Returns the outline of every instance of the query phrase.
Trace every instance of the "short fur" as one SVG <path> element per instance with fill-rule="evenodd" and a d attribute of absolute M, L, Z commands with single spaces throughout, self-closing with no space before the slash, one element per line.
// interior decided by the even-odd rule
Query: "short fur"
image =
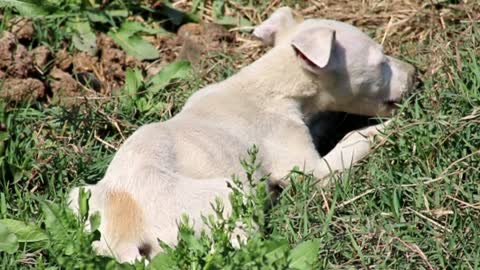
<path fill-rule="evenodd" d="M 119 261 L 133 261 L 147 251 L 153 255 L 160 251 L 156 238 L 175 246 L 177 239 L 177 223 L 182 214 L 188 214 L 198 232 L 204 227 L 200 215 L 211 213 L 210 203 L 218 196 L 226 205 L 225 216 L 231 211 L 228 199 L 231 190 L 227 187 L 231 175 L 243 173 L 239 160 L 246 155 L 246 150 L 254 144 L 260 148 L 258 157 L 262 164 L 259 174 L 271 173 L 270 185 L 287 185 L 282 180 L 294 166 L 298 165 L 313 173 L 326 185 L 330 173 L 344 170 L 367 155 L 370 149 L 370 140 L 381 127 L 371 127 L 348 134 L 329 154 L 322 158 L 316 150 L 306 123 L 317 112 L 326 110 L 341 111 L 367 115 L 390 115 L 394 108 L 390 103 L 399 101 L 412 84 L 413 67 L 383 54 L 381 47 L 356 28 L 339 22 L 324 20 L 296 21 L 290 8 L 281 8 L 253 32 L 268 45 L 273 43 L 274 48 L 259 59 L 228 79 L 201 89 L 189 98 L 181 112 L 168 121 L 144 125 L 128 138 L 115 155 L 103 179 L 95 185 L 86 187 L 91 191 L 90 205 L 92 212 L 99 211 L 101 218 L 100 231 L 103 237 L 95 245 L 99 253 L 116 256 Z M 71 207 L 77 210 L 78 188 L 71 192 Z M 312 38 L 311 33 L 319 33 Z"/>

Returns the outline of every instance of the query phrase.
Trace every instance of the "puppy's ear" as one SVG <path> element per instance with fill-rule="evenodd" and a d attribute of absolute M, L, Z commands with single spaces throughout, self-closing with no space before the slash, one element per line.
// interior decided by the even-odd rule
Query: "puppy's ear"
<path fill-rule="evenodd" d="M 274 45 L 276 36 L 282 31 L 296 25 L 297 23 L 292 9 L 288 7 L 283 7 L 276 10 L 270 17 L 254 29 L 253 35 L 262 40 L 264 44 L 270 46 Z"/>
<path fill-rule="evenodd" d="M 310 27 L 302 30 L 295 34 L 291 43 L 297 55 L 300 59 L 305 67 L 310 70 L 313 71 L 320 69 L 325 68 L 329 62 L 335 46 L 335 31 L 331 29 L 320 27 Z"/>

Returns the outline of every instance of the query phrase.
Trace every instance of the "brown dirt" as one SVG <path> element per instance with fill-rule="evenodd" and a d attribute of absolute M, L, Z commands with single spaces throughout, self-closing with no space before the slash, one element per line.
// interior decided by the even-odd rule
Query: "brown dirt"
<path fill-rule="evenodd" d="M 477 1 L 459 0 L 459 4 L 453 5 L 442 4 L 437 1 L 405 0 L 366 0 L 362 1 L 340 0 L 309 0 L 295 6 L 296 10 L 305 18 L 325 18 L 338 20 L 350 23 L 366 31 L 377 41 L 383 44 L 387 53 L 397 55 L 402 54 L 414 58 L 429 54 L 436 58 L 441 58 L 440 54 L 435 54 L 436 46 L 440 46 L 429 41 L 442 36 L 447 26 L 457 22 L 459 31 L 457 35 L 448 37 L 453 43 L 463 34 L 460 29 L 464 30 L 464 26 L 480 21 L 480 6 Z M 226 2 L 225 7 L 226 13 L 247 18 L 256 26 L 279 7 L 283 5 L 285 1 L 274 0 L 269 2 L 265 9 L 254 8 L 241 5 L 232 1 Z M 244 58 L 236 64 L 242 66 L 257 58 L 263 51 L 263 47 L 248 34 L 242 34 L 238 28 L 230 31 L 235 34 Z M 213 22 L 213 10 L 213 0 L 205 0 L 201 19 L 206 22 Z M 192 1 L 177 0 L 173 2 L 174 7 L 186 11 L 191 10 Z M 431 63 L 427 63 L 419 68 L 423 71 L 438 69 L 438 65 Z M 405 44 L 417 44 L 417 46 L 404 47 Z M 446 42 L 438 42 L 442 44 L 449 44 Z"/>
<path fill-rule="evenodd" d="M 77 82 L 72 76 L 72 75 L 58 68 L 53 68 L 49 74 L 49 86 L 53 94 L 53 102 L 65 105 L 72 105 L 72 102 L 74 102 L 74 97 L 79 96 L 81 87 Z"/>
<path fill-rule="evenodd" d="M 217 50 L 221 49 L 223 42 L 231 43 L 235 41 L 235 35 L 227 30 L 222 26 L 212 23 L 202 23 L 198 24 L 194 23 L 187 23 L 179 28 L 176 39 L 176 44 L 182 44 L 187 40 L 206 50 Z"/>
<path fill-rule="evenodd" d="M 209 53 L 217 51 L 226 51 L 229 44 L 230 46 L 235 40 L 235 35 L 222 26 L 212 23 L 203 23 L 199 24 L 193 23 L 188 23 L 179 28 L 175 41 L 177 45 L 180 45 L 180 49 L 178 53 L 178 58 L 187 60 L 191 62 L 195 68 L 200 69 L 202 68 L 200 64 L 202 58 L 208 55 Z"/>
<path fill-rule="evenodd" d="M 24 78 L 28 77 L 28 75 L 34 72 L 33 64 L 33 60 L 32 56 L 28 51 L 26 47 L 20 44 L 17 44 L 14 54 L 12 56 L 12 60 L 13 64 L 11 68 L 8 73 L 10 73 L 11 76 L 15 78 Z"/>
<path fill-rule="evenodd" d="M 22 40 L 31 40 L 34 34 L 34 30 L 33 23 L 31 20 L 24 18 L 15 18 L 11 20 L 10 21 L 8 25 L 11 30 L 11 32 L 15 35 L 17 39 Z"/>
<path fill-rule="evenodd" d="M 119 49 L 113 48 L 109 48 L 103 50 L 101 58 L 101 65 L 103 66 L 103 70 L 105 78 L 109 81 L 115 81 L 119 87 L 123 85 L 123 81 L 125 74 L 126 57 L 126 53 Z"/>
<path fill-rule="evenodd" d="M 94 70 L 95 68 L 96 63 L 98 62 L 98 58 L 94 56 L 92 56 L 85 52 L 78 52 L 73 55 L 72 64 L 73 62 L 73 71 L 74 73 L 83 72 L 89 72 Z"/>
<path fill-rule="evenodd" d="M 8 32 L 4 32 L 0 40 L 0 70 L 1 70 L 9 75 L 14 78 L 26 78 L 30 74 L 34 72 L 33 64 L 33 60 L 31 55 L 28 51 L 26 47 L 18 43 L 17 39 L 12 33 Z"/>
<path fill-rule="evenodd" d="M 16 47 L 17 42 L 15 36 L 11 33 L 6 31 L 1 34 L 0 35 L 0 71 L 1 69 L 4 73 L 8 69 L 9 69 L 12 64 L 12 57 Z"/>
<path fill-rule="evenodd" d="M 15 102 L 29 100 L 36 100 L 44 97 L 45 93 L 45 87 L 43 83 L 39 80 L 30 78 L 26 79 L 8 78 L 1 83 L 2 91 L 0 91 L 0 98 L 4 99 L 8 101 L 13 101 Z"/>
<path fill-rule="evenodd" d="M 60 49 L 55 55 L 55 66 L 64 71 L 68 70 L 71 66 L 73 62 L 73 57 L 68 53 L 66 49 Z"/>
<path fill-rule="evenodd" d="M 206 0 L 204 7 L 201 24 L 188 23 L 180 27 L 176 35 L 159 34 L 147 38 L 157 47 L 161 57 L 154 61 L 140 61 L 126 54 L 106 35 L 100 32 L 97 36 L 98 53 L 92 56 L 81 52 L 68 52 L 66 46 L 56 52 L 50 52 L 47 47 L 41 46 L 33 49 L 29 52 L 25 46 L 31 40 L 35 30 L 31 20 L 17 19 L 11 20 L 6 27 L 11 31 L 0 34 L 0 78 L 9 79 L 24 79 L 25 85 L 32 85 L 32 79 L 40 80 L 49 89 L 47 101 L 62 100 L 62 96 L 69 97 L 83 95 L 110 95 L 123 86 L 126 68 L 140 68 L 147 76 L 153 76 L 167 64 L 177 59 L 185 59 L 191 61 L 195 70 L 206 73 L 206 81 L 215 81 L 213 72 L 209 73 L 207 66 L 211 66 L 212 56 L 217 52 L 237 55 L 234 65 L 238 68 L 247 64 L 259 57 L 265 50 L 261 43 L 238 27 L 228 31 L 223 27 L 213 23 L 212 0 Z M 402 55 L 413 57 L 430 54 L 433 58 L 421 65 L 420 70 L 433 72 L 444 64 L 436 52 L 442 49 L 426 42 L 434 37 L 442 35 L 442 29 L 449 23 L 457 21 L 480 21 L 480 6 L 464 1 L 457 5 L 436 5 L 429 1 L 395 0 L 382 1 L 376 0 L 357 1 L 339 0 L 310 0 L 296 7 L 300 14 L 305 17 L 329 18 L 348 22 L 367 31 L 378 41 L 382 43 L 388 53 L 399 54 L 402 46 Z M 265 10 L 242 6 L 233 1 L 226 1 L 225 6 L 227 15 L 240 15 L 257 25 L 282 4 L 280 0 L 270 1 Z M 174 7 L 186 11 L 190 11 L 191 1 L 172 1 Z M 0 97 L 10 96 L 12 89 L 0 90 Z M 404 48 L 403 44 L 419 44 Z M 450 37 L 454 46 L 456 37 Z M 25 96 L 21 93 L 13 96 Z"/>
<path fill-rule="evenodd" d="M 234 45 L 235 35 L 221 26 L 211 23 L 182 25 L 177 34 L 161 34 L 145 37 L 156 46 L 160 53 L 161 57 L 154 61 L 141 61 L 127 54 L 120 48 L 105 33 L 98 33 L 97 38 L 98 51 L 96 55 L 90 55 L 84 52 L 68 52 L 66 43 L 64 48 L 52 53 L 47 46 L 38 46 L 30 51 L 24 46 L 31 41 L 35 31 L 32 21 L 24 18 L 15 18 L 8 22 L 7 28 L 11 32 L 4 32 L 0 37 L 0 78 L 9 82 L 0 87 L 0 98 L 15 101 L 19 101 L 24 97 L 29 99 L 34 98 L 43 98 L 45 93 L 45 86 L 48 90 L 46 101 L 69 105 L 73 104 L 83 96 L 88 97 L 96 95 L 108 95 L 120 89 L 124 83 L 126 68 L 140 68 L 149 77 L 155 75 L 167 64 L 177 59 L 185 59 L 190 61 L 196 69 L 200 71 L 205 58 L 213 51 L 225 51 Z M 32 86 L 35 81 L 35 88 L 32 92 L 42 94 L 24 95 L 25 89 Z M 39 90 L 42 83 L 43 91 Z"/>
<path fill-rule="evenodd" d="M 31 54 L 33 58 L 33 63 L 35 67 L 36 68 L 43 71 L 46 67 L 48 63 L 51 58 L 51 53 L 49 49 L 45 46 L 40 46 L 38 47 L 37 47 L 31 51 Z"/>

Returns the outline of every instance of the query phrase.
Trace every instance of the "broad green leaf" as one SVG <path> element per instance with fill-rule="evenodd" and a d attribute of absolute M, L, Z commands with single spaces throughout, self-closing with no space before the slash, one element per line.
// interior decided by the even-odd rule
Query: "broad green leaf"
<path fill-rule="evenodd" d="M 138 29 L 136 24 L 132 24 L 127 22 L 123 24 L 122 23 L 122 27 L 116 31 L 111 30 L 108 34 L 116 43 L 130 55 L 134 56 L 140 60 L 151 59 L 155 59 L 159 57 L 159 53 L 153 45 L 146 41 L 140 36 L 137 34 L 140 30 Z"/>
<path fill-rule="evenodd" d="M 172 79 L 185 78 L 190 75 L 192 70 L 189 61 L 179 60 L 181 61 L 176 61 L 164 67 L 159 73 L 152 77 L 148 84 L 149 85 L 148 92 L 156 93 L 169 84 Z"/>
<path fill-rule="evenodd" d="M 252 26 L 252 23 L 248 20 L 242 17 L 240 18 L 236 18 L 228 16 L 224 16 L 222 17 L 215 20 L 215 21 L 217 24 L 229 26 L 248 27 Z"/>
<path fill-rule="evenodd" d="M 213 13 L 213 17 L 216 19 L 220 18 L 223 16 L 224 6 L 225 0 L 214 0 L 213 3 L 212 7 Z"/>
<path fill-rule="evenodd" d="M 69 21 L 68 26 L 73 33 L 72 41 L 74 45 L 78 50 L 82 51 L 87 52 L 92 55 L 96 54 L 97 49 L 96 42 L 96 35 L 92 30 L 88 21 Z"/>
<path fill-rule="evenodd" d="M 101 217 L 99 212 L 98 211 L 96 212 L 90 216 L 89 221 L 90 219 L 90 230 L 93 232 L 97 230 L 98 230 L 99 227 L 101 222 Z"/>
<path fill-rule="evenodd" d="M 141 112 L 149 111 L 150 107 L 149 103 L 146 97 L 141 97 L 135 100 L 135 107 Z"/>
<path fill-rule="evenodd" d="M 0 141 L 3 141 L 1 142 L 8 140 L 10 137 L 9 133 L 6 131 L 1 131 L 0 134 Z"/>
<path fill-rule="evenodd" d="M 149 265 L 149 269 L 158 270 L 168 269 L 172 269 L 175 267 L 175 263 L 174 259 L 170 253 L 162 252 L 164 253 L 160 253 L 154 257 L 151 261 Z"/>
<path fill-rule="evenodd" d="M 136 69 L 127 68 L 126 74 L 125 77 L 125 90 L 127 94 L 128 95 L 134 97 L 137 95 L 138 90 L 141 86 L 143 83 L 143 77 L 140 70 Z"/>
<path fill-rule="evenodd" d="M 126 36 L 121 34 L 115 33 L 110 33 L 110 37 L 129 54 L 141 60 L 151 59 L 155 59 L 159 57 L 159 53 L 154 46 L 143 39 L 139 36 L 136 35 L 132 36 Z"/>
<path fill-rule="evenodd" d="M 0 219 L 0 225 L 7 227 L 9 231 L 16 235 L 18 242 L 22 242 L 27 243 L 33 242 L 48 241 L 48 236 L 45 232 L 35 225 L 31 224 L 27 224 L 21 221 L 10 219 Z"/>
<path fill-rule="evenodd" d="M 86 13 L 90 21 L 95 22 L 103 23 L 107 23 L 111 21 L 111 18 L 120 17 L 128 17 L 128 11 L 126 10 L 110 10 L 104 11 L 94 10 L 92 11 L 87 11 Z"/>
<path fill-rule="evenodd" d="M 200 0 L 193 0 L 191 6 L 191 13 L 195 14 L 197 11 L 200 5 L 203 4 Z"/>
<path fill-rule="evenodd" d="M 86 14 L 89 20 L 89 21 L 93 22 L 102 23 L 108 23 L 109 21 L 109 19 L 107 15 L 103 12 L 99 12 L 95 11 L 96 12 L 91 11 L 87 11 Z"/>
<path fill-rule="evenodd" d="M 45 16 L 49 14 L 48 10 L 41 3 L 41 1 L 25 0 L 1 0 L 0 3 L 0 7 L 12 7 L 16 9 L 22 16 L 29 17 L 34 17 Z"/>
<path fill-rule="evenodd" d="M 3 216 L 5 216 L 7 212 L 7 206 L 5 194 L 6 193 L 0 192 L 0 214 Z M 1 151 L 0 154 L 2 153 Z M 1 164 L 1 159 L 0 162 Z"/>
<path fill-rule="evenodd" d="M 294 248 L 291 252 L 289 257 L 290 263 L 289 268 L 294 269 L 298 269 L 302 270 L 307 269 L 312 269 L 313 265 L 318 261 L 318 254 L 320 247 L 320 240 L 310 240 L 301 243 Z"/>
<path fill-rule="evenodd" d="M 125 18 L 129 16 L 128 10 L 122 9 L 118 10 L 108 10 L 105 12 L 108 16 L 113 17 L 125 17 Z"/>
<path fill-rule="evenodd" d="M 286 253 L 289 249 L 289 245 L 287 240 L 282 240 L 280 241 L 270 241 L 266 243 L 266 247 L 270 251 L 265 254 L 265 256 L 270 263 L 272 263 L 280 259 L 285 256 Z"/>
<path fill-rule="evenodd" d="M 131 35 L 141 32 L 149 34 L 165 33 L 167 32 L 163 29 L 155 29 L 148 27 L 143 24 L 139 22 L 133 21 L 127 21 L 122 24 L 120 31 L 121 31 L 126 34 Z"/>
<path fill-rule="evenodd" d="M 80 188 L 79 191 L 79 195 L 78 199 L 80 216 L 82 218 L 87 218 L 89 210 L 88 201 L 91 196 L 91 194 L 89 190 L 85 191 L 85 189 L 84 188 Z"/>
<path fill-rule="evenodd" d="M 44 221 L 46 229 L 51 232 L 54 233 L 62 227 L 61 222 L 59 218 L 60 213 L 59 212 L 60 210 L 58 206 L 52 203 L 47 201 L 43 201 L 42 203 L 41 201 L 41 207 L 44 217 Z"/>
<path fill-rule="evenodd" d="M 185 243 L 191 251 L 192 250 L 200 251 L 204 248 L 201 243 L 199 239 L 196 237 L 195 236 L 193 231 L 184 227 L 180 227 L 179 230 L 179 235 L 182 241 L 186 242 Z M 186 224 L 188 223 L 183 223 Z"/>
<path fill-rule="evenodd" d="M 13 253 L 18 249 L 19 245 L 18 240 L 15 234 L 9 230 L 7 226 L 0 224 L 0 252 L 5 252 L 9 254 Z"/>
<path fill-rule="evenodd" d="M 161 112 L 165 110 L 167 106 L 167 103 L 163 102 L 156 102 L 158 103 L 154 103 L 150 109 L 144 114 L 147 116 L 156 113 Z"/>
<path fill-rule="evenodd" d="M 72 243 L 68 243 L 64 250 L 65 255 L 69 256 L 73 254 L 74 254 L 74 245 Z"/>

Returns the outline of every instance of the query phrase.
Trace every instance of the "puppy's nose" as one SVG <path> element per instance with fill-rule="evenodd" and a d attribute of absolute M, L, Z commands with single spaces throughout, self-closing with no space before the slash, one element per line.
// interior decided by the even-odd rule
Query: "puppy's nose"
<path fill-rule="evenodd" d="M 407 63 L 404 63 L 404 65 L 407 75 L 407 91 L 411 91 L 415 83 L 416 75 L 416 70 L 415 66 L 412 65 Z"/>

